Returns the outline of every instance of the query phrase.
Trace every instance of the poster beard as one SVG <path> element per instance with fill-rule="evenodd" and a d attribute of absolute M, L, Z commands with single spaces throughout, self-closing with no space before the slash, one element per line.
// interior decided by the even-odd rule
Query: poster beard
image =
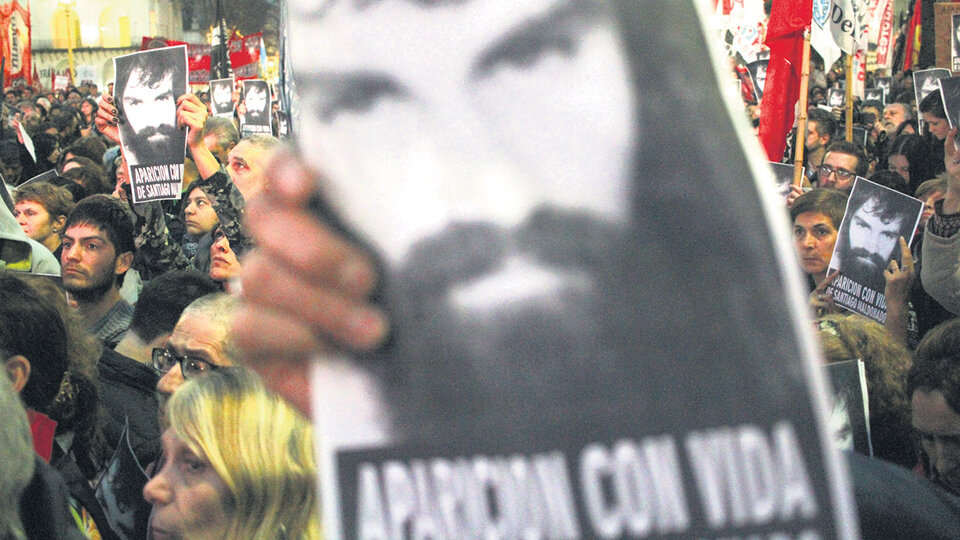
<path fill-rule="evenodd" d="M 610 414 L 610 407 L 635 402 L 644 383 L 641 365 L 632 349 L 629 329 L 618 326 L 617 321 L 632 321 L 618 295 L 609 294 L 628 290 L 623 275 L 609 264 L 628 253 L 627 228 L 606 222 L 589 213 L 542 207 L 530 214 L 526 222 L 511 230 L 484 222 L 451 223 L 442 231 L 413 245 L 402 267 L 388 275 L 388 308 L 397 326 L 391 347 L 368 362 L 381 380 L 392 417 L 392 435 L 400 440 L 434 439 L 481 443 L 494 432 L 508 438 L 521 432 L 524 438 L 546 440 L 573 417 L 587 419 Z M 556 278 L 553 287 L 535 292 L 526 291 L 511 301 L 484 308 L 455 301 L 460 290 L 497 273 L 510 261 L 522 260 Z M 629 422 L 637 422 L 634 408 Z"/>
<path fill-rule="evenodd" d="M 177 163 L 182 161 L 181 155 L 184 151 L 186 134 L 175 126 L 168 124 L 162 124 L 155 126 L 148 126 L 138 131 L 134 131 L 128 123 L 121 126 L 129 163 L 131 165 L 153 165 Z M 154 142 L 149 139 L 159 134 L 162 138 Z"/>
<path fill-rule="evenodd" d="M 839 271 L 857 282 L 879 293 L 884 293 L 886 281 L 883 273 L 892 258 L 892 254 L 885 259 L 878 253 L 861 248 L 854 248 L 850 246 L 849 236 L 845 235 L 840 253 L 840 264 Z"/>

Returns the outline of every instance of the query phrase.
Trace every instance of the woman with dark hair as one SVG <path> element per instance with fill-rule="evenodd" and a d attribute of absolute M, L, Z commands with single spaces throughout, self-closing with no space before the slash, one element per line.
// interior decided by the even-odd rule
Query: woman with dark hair
<path fill-rule="evenodd" d="M 44 132 L 38 132 L 33 137 L 33 142 L 37 159 L 35 172 L 39 174 L 55 168 L 58 162 L 60 156 L 61 150 L 59 139 L 56 135 Z"/>
<path fill-rule="evenodd" d="M 98 105 L 95 99 L 89 96 L 80 101 L 79 108 L 82 118 L 80 126 L 82 137 L 96 133 L 96 131 L 92 130 L 94 120 L 97 114 L 98 109 Z"/>
<path fill-rule="evenodd" d="M 887 159 L 887 168 L 903 177 L 910 189 L 910 193 L 914 192 L 921 183 L 935 176 L 930 165 L 930 148 L 924 138 L 918 135 L 906 134 L 895 138 L 890 146 Z"/>

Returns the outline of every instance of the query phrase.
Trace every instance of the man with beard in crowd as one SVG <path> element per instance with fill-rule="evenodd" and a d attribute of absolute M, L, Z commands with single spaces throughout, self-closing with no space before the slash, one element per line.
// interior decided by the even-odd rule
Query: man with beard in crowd
<path fill-rule="evenodd" d="M 882 189 L 865 183 L 852 195 L 848 205 L 849 219 L 848 228 L 840 233 L 837 257 L 831 268 L 837 268 L 844 274 L 878 292 L 884 291 L 885 285 L 884 272 L 895 256 L 899 243 L 899 237 L 911 237 L 913 223 L 905 223 L 905 217 L 909 212 L 909 208 L 897 197 L 883 197 Z"/>
<path fill-rule="evenodd" d="M 120 111 L 119 130 L 128 164 L 132 166 L 141 165 L 153 165 L 182 162 L 185 145 L 185 131 L 177 129 L 176 100 L 186 89 L 185 69 L 183 65 L 183 51 L 179 48 L 168 48 L 132 55 L 117 61 L 117 91 L 114 101 Z"/>
<path fill-rule="evenodd" d="M 64 227 L 61 258 L 61 274 L 64 287 L 74 301 L 87 329 L 108 347 L 112 348 L 124 337 L 133 313 L 133 307 L 120 297 L 119 290 L 126 272 L 131 266 L 135 252 L 133 222 L 129 211 L 121 201 L 105 195 L 95 195 L 82 200 L 69 215 Z"/>

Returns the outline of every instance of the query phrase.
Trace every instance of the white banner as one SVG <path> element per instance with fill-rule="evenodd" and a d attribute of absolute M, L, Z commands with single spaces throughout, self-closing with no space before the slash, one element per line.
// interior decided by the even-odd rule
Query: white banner
<path fill-rule="evenodd" d="M 823 58 L 827 71 L 840 56 L 841 51 L 853 54 L 860 49 L 866 49 L 866 31 L 870 17 L 870 0 L 813 0 L 813 8 L 811 34 L 811 44 Z"/>

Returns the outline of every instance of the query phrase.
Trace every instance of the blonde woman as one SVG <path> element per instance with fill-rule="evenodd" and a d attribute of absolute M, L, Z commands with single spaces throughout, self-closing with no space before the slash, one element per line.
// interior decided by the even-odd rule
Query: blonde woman
<path fill-rule="evenodd" d="M 222 368 L 203 376 L 189 381 L 172 396 L 167 409 L 170 426 L 163 436 L 163 455 L 158 474 L 144 487 L 144 496 L 153 506 L 150 537 L 154 540 L 183 538 L 310 539 L 320 538 L 311 424 L 277 396 L 267 391 L 255 374 L 239 368 Z"/>

